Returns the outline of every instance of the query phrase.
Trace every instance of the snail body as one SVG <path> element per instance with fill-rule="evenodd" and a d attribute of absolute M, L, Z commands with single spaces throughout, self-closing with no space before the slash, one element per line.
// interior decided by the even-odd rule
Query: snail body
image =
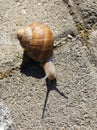
<path fill-rule="evenodd" d="M 33 23 L 29 25 L 28 26 L 23 28 L 24 29 L 20 29 L 17 33 L 17 37 L 19 40 L 21 45 L 26 51 L 29 56 L 33 59 L 39 62 L 43 62 L 43 67 L 45 71 L 46 74 L 51 81 L 53 79 L 56 78 L 55 69 L 55 67 L 51 60 L 48 61 L 47 59 L 51 59 L 49 58 L 52 57 L 53 51 L 54 39 L 53 34 L 49 27 L 47 25 L 39 23 Z"/>

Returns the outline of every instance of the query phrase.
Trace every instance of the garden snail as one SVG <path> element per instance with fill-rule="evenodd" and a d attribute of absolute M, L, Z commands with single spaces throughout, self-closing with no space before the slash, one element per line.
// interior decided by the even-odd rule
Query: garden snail
<path fill-rule="evenodd" d="M 53 49 L 54 39 L 53 34 L 49 27 L 46 25 L 39 23 L 33 23 L 31 24 L 26 27 L 25 27 L 17 32 L 17 37 L 19 40 L 21 45 L 26 51 L 29 56 L 33 59 L 39 62 L 43 63 L 43 67 L 46 75 L 49 79 L 50 80 L 52 80 L 56 78 L 55 66 L 53 62 L 52 61 Z"/>

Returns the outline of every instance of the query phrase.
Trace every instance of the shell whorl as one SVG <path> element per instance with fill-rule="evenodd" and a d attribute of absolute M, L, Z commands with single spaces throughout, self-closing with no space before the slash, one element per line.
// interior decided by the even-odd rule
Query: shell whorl
<path fill-rule="evenodd" d="M 22 30 L 17 31 L 17 38 L 20 40 L 22 37 L 24 33 L 24 29 L 20 29 Z"/>
<path fill-rule="evenodd" d="M 53 48 L 54 40 L 52 32 L 49 27 L 43 24 L 39 23 L 33 23 L 24 28 L 19 31 L 18 30 L 17 36 L 19 40 L 21 45 L 27 52 L 30 57 L 35 60 L 38 61 L 42 62 L 43 61 L 52 55 L 53 51 Z"/>

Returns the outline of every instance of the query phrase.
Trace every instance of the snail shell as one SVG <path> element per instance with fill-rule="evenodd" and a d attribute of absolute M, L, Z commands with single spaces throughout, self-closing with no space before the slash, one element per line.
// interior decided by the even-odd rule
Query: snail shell
<path fill-rule="evenodd" d="M 21 45 L 26 51 L 31 58 L 37 61 L 42 62 L 44 61 L 51 56 L 53 52 L 53 48 L 54 40 L 53 34 L 49 27 L 46 25 L 39 23 L 33 23 L 31 24 L 26 27 L 25 27 L 17 32 L 17 36 L 19 40 Z"/>

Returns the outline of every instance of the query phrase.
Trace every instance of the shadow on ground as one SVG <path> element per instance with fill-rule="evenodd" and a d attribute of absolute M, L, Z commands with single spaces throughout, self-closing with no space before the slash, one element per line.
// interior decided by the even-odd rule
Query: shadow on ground
<path fill-rule="evenodd" d="M 39 79 L 44 77 L 45 75 L 44 71 L 39 62 L 37 62 L 31 59 L 26 52 L 25 50 L 24 52 L 22 62 L 20 69 L 20 72 L 28 76 L 31 76 Z"/>
<path fill-rule="evenodd" d="M 63 92 L 59 92 L 61 91 L 57 88 L 58 84 L 57 86 L 57 80 L 56 79 L 51 81 L 49 81 L 48 77 L 46 80 L 47 91 L 45 100 L 44 105 L 42 116 L 42 120 L 44 117 L 44 115 L 46 106 L 50 92 L 51 90 L 55 90 L 57 92 L 62 96 L 67 99 L 69 98 L 66 96 L 65 95 Z"/>
<path fill-rule="evenodd" d="M 25 50 L 24 52 L 22 62 L 20 69 L 20 72 L 28 76 L 31 76 L 39 79 L 44 77 L 45 75 L 44 71 L 42 67 L 39 62 L 37 62 L 31 59 L 26 52 Z M 57 80 L 56 79 L 51 81 L 50 82 L 48 78 L 46 78 L 46 79 L 45 82 L 46 80 L 46 85 L 47 89 L 46 96 L 43 109 L 42 118 L 43 120 L 44 116 L 45 110 L 49 95 L 51 90 L 55 90 L 57 92 L 62 96 L 67 99 L 69 98 L 66 96 L 65 95 L 63 92 L 59 92 L 61 91 L 57 88 L 58 84 L 57 86 Z"/>

